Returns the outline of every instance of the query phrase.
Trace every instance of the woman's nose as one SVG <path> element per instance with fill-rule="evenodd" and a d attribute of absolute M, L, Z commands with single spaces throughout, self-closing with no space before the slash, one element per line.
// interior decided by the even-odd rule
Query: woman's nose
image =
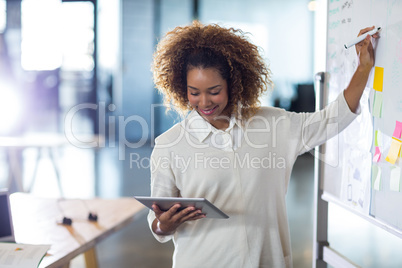
<path fill-rule="evenodd" d="M 204 107 L 208 106 L 209 102 L 209 100 L 208 96 L 207 96 L 204 94 L 201 95 L 200 103 L 202 107 Z"/>

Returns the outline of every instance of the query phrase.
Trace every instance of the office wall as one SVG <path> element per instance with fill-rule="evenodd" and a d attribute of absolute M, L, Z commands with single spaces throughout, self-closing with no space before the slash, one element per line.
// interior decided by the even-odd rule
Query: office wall
<path fill-rule="evenodd" d="M 144 129 L 140 123 L 142 118 L 146 122 L 150 122 L 151 116 L 151 105 L 153 98 L 153 87 L 152 78 L 150 70 L 150 64 L 152 56 L 154 43 L 153 27 L 154 13 L 154 1 L 130 0 L 122 0 L 121 17 L 122 21 L 121 52 L 122 92 L 121 96 L 122 100 L 122 115 L 125 121 L 123 124 L 119 123 L 119 126 L 125 130 L 119 133 L 132 144 L 137 143 L 144 136 L 148 137 L 147 133 L 149 129 Z M 130 118 L 130 116 L 136 116 L 136 118 Z"/>
<path fill-rule="evenodd" d="M 170 0 L 159 1 L 123 0 L 122 5 L 122 92 L 122 114 L 125 118 L 125 138 L 132 144 L 140 144 L 139 140 L 143 138 L 152 139 L 172 126 L 175 120 L 165 114 L 165 109 L 162 105 L 162 96 L 159 95 L 153 86 L 151 68 L 152 56 L 156 44 L 160 37 L 173 28 L 178 25 L 183 25 L 191 22 L 191 17 L 192 1 Z M 147 130 L 139 121 L 146 124 Z M 132 120 L 128 117 L 135 116 Z"/>
<path fill-rule="evenodd" d="M 156 23 L 158 23 L 158 32 L 156 32 L 156 42 L 164 35 L 169 31 L 174 29 L 177 26 L 181 26 L 190 24 L 192 20 L 193 1 L 171 0 L 164 0 L 160 2 L 160 15 L 159 19 L 155 18 Z M 179 115 L 173 111 L 170 111 L 167 115 L 166 108 L 161 105 L 156 105 L 158 106 L 154 106 L 155 115 L 154 119 L 155 123 L 155 130 L 154 135 L 155 137 L 159 135 L 168 129 L 174 124 L 181 120 L 180 119 Z M 154 104 L 162 104 L 163 100 L 161 95 L 155 92 Z"/>
<path fill-rule="evenodd" d="M 234 0 L 223 0 L 219 1 L 209 0 L 204 0 L 200 2 L 200 20 L 207 22 L 219 22 L 236 27 L 240 27 L 245 31 L 252 33 L 252 40 L 264 49 L 264 55 L 272 71 L 274 81 L 276 86 L 272 95 L 263 100 L 263 104 L 272 104 L 272 98 L 279 98 L 287 102 L 294 97 L 294 85 L 301 83 L 308 83 L 313 81 L 313 51 L 314 46 L 313 37 L 313 33 L 314 13 L 307 8 L 308 1 L 291 0 L 285 1 L 273 0 L 275 1 L 252 0 L 248 1 Z"/>

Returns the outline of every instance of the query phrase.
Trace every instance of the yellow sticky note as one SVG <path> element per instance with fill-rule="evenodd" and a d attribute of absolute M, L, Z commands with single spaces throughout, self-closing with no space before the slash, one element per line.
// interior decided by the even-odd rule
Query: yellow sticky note
<path fill-rule="evenodd" d="M 390 190 L 399 192 L 400 190 L 400 184 L 401 172 L 401 168 L 399 167 L 391 167 L 390 178 Z"/>
<path fill-rule="evenodd" d="M 390 148 L 387 156 L 385 160 L 392 164 L 395 164 L 397 158 L 399 154 L 402 142 L 400 140 L 393 138 L 392 139 L 392 140 Z"/>
<path fill-rule="evenodd" d="M 375 66 L 374 77 L 374 81 L 373 86 L 374 90 L 382 92 L 383 90 L 383 82 L 384 68 Z"/>
<path fill-rule="evenodd" d="M 381 185 L 381 168 L 375 165 L 373 165 L 372 168 L 372 173 L 373 189 L 377 191 L 380 191 Z"/>

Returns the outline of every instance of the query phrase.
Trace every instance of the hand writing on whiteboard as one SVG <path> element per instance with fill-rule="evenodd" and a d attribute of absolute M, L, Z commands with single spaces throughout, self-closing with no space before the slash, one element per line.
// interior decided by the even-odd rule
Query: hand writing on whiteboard
<path fill-rule="evenodd" d="M 371 36 L 368 33 L 364 40 L 356 44 L 355 46 L 359 59 L 359 64 L 349 84 L 344 92 L 344 96 L 347 103 L 349 107 L 352 112 L 356 112 L 362 95 L 367 83 L 369 75 L 371 70 L 374 65 L 374 50 L 371 42 L 371 38 L 378 38 L 380 34 L 376 33 Z M 359 36 L 362 35 L 374 29 L 374 25 L 373 27 L 368 27 L 361 30 L 360 29 Z"/>
<path fill-rule="evenodd" d="M 368 33 L 365 39 L 359 43 L 355 45 L 356 51 L 359 58 L 359 64 L 363 69 L 370 70 L 374 65 L 374 50 L 371 42 L 371 38 L 379 38 L 379 34 L 378 32 L 371 36 Z M 368 27 L 360 30 L 358 36 L 363 35 L 368 32 L 374 29 L 376 27 L 374 26 L 370 27 Z"/>

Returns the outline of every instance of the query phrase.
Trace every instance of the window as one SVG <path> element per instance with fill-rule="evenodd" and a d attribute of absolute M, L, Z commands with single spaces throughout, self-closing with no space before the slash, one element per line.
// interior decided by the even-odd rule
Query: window
<path fill-rule="evenodd" d="M 6 0 L 0 0 L 0 34 L 4 32 L 6 25 Z"/>
<path fill-rule="evenodd" d="M 24 70 L 54 70 L 61 66 L 62 58 L 60 47 L 61 36 L 60 25 L 61 2 L 57 0 L 43 0 L 39 1 L 31 0 L 23 0 L 21 4 L 21 35 L 22 39 L 21 46 L 21 64 Z"/>

